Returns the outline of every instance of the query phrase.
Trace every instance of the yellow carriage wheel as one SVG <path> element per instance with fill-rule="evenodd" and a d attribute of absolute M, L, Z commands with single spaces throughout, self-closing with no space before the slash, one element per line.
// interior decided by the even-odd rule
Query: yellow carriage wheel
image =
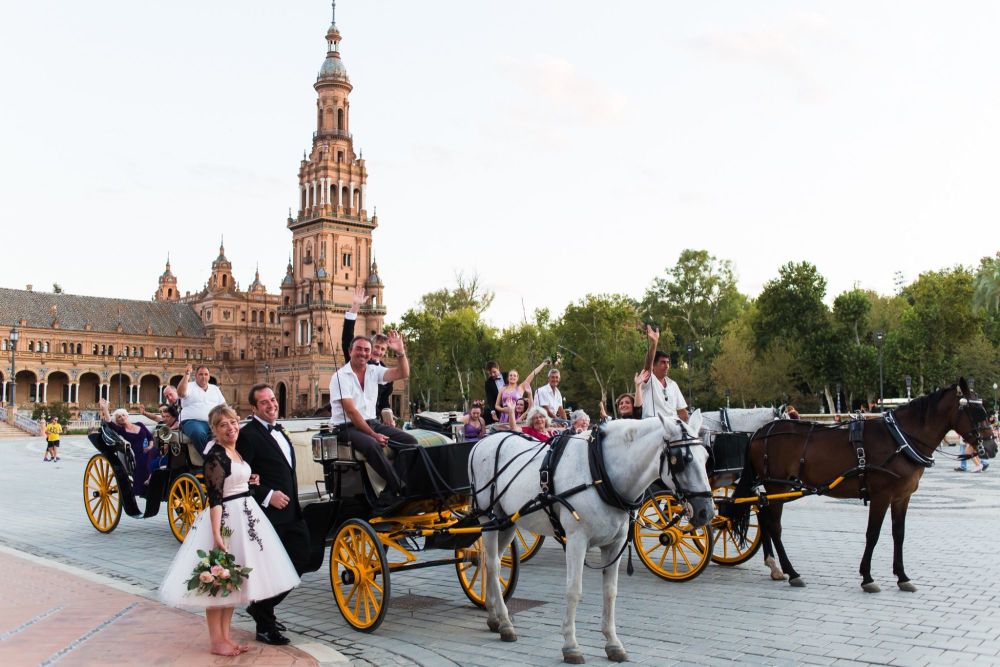
<path fill-rule="evenodd" d="M 633 528 L 633 534 L 639 557 L 649 570 L 659 577 L 671 581 L 688 581 L 698 576 L 710 562 L 712 549 L 712 533 L 709 526 L 695 527 L 682 517 L 673 521 L 684 509 L 669 491 L 661 491 L 643 503 Z"/>
<path fill-rule="evenodd" d="M 122 512 L 122 502 L 121 493 L 115 473 L 108 459 L 103 454 L 96 454 L 89 460 L 85 470 L 83 485 L 84 502 L 87 515 L 94 528 L 103 533 L 109 533 L 116 528 L 120 520 Z"/>
<path fill-rule="evenodd" d="M 480 536 L 470 547 L 455 549 L 455 557 L 460 560 L 455 565 L 459 581 L 463 591 L 471 602 L 481 608 L 485 608 L 486 569 L 485 562 L 485 549 Z M 517 537 L 515 536 L 511 543 L 501 556 L 499 576 L 503 600 L 509 600 L 515 590 L 519 574 L 520 560 L 518 556 Z"/>
<path fill-rule="evenodd" d="M 720 565 L 731 566 L 745 562 L 754 556 L 761 546 L 761 533 L 758 520 L 756 504 L 751 509 L 745 545 L 741 548 L 737 537 L 732 530 L 732 523 L 728 518 L 718 515 L 713 519 L 712 524 L 714 535 L 712 561 Z M 735 488 L 732 484 L 713 490 L 713 496 L 717 499 L 724 499 L 731 498 Z"/>
<path fill-rule="evenodd" d="M 175 478 L 170 486 L 167 499 L 168 509 L 168 518 L 172 534 L 179 542 L 183 542 L 191 527 L 199 515 L 207 506 L 206 496 L 200 481 L 193 475 L 189 473 L 184 473 Z"/>
<path fill-rule="evenodd" d="M 332 590 L 339 610 L 346 622 L 358 631 L 371 632 L 378 628 L 384 618 L 390 598 L 390 577 L 389 564 L 380 540 L 371 525 L 361 519 L 350 519 L 340 526 L 333 541 L 330 556 L 330 576 Z"/>
<path fill-rule="evenodd" d="M 544 542 L 545 536 L 528 531 L 523 532 L 519 529 L 515 529 L 514 541 L 517 545 L 521 563 L 526 562 L 536 555 Z"/>

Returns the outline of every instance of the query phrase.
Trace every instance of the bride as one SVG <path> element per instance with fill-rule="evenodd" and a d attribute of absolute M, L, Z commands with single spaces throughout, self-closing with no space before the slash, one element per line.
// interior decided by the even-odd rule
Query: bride
<path fill-rule="evenodd" d="M 204 476 L 210 510 L 200 514 L 177 553 L 160 587 L 160 598 L 169 605 L 205 609 L 212 654 L 234 656 L 248 650 L 248 646 L 235 644 L 230 637 L 230 625 L 235 606 L 273 597 L 298 585 L 299 578 L 279 539 L 257 503 L 249 493 L 250 467 L 236 451 L 239 423 L 236 413 L 224 404 L 211 409 L 209 423 L 214 439 L 205 450 Z M 214 597 L 188 588 L 187 583 L 200 560 L 198 550 L 207 552 L 219 547 L 232 554 L 239 566 L 253 568 L 239 590 L 231 592 L 227 597 Z"/>

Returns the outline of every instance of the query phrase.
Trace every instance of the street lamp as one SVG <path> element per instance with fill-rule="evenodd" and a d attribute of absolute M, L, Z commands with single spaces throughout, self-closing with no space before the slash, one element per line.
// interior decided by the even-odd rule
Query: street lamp
<path fill-rule="evenodd" d="M 15 325 L 10 331 L 11 353 L 11 397 L 9 401 L 11 405 L 16 405 L 16 349 L 20 334 Z"/>
<path fill-rule="evenodd" d="M 875 331 L 875 340 L 878 352 L 879 376 L 879 400 L 880 412 L 884 412 L 883 378 L 883 346 L 885 334 L 882 330 Z"/>
<path fill-rule="evenodd" d="M 269 376 L 269 372 L 270 368 L 269 364 L 265 363 L 264 365 L 265 377 L 265 383 L 270 384 Z"/>
<path fill-rule="evenodd" d="M 907 398 L 908 402 L 911 398 L 912 378 L 908 373 L 904 378 L 907 394 Z"/>
<path fill-rule="evenodd" d="M 727 387 L 725 390 L 726 405 L 727 409 L 727 411 L 730 407 L 731 389 Z"/>
<path fill-rule="evenodd" d="M 116 358 L 118 362 L 118 382 L 119 386 L 118 393 L 118 407 L 121 408 L 122 406 L 122 365 L 125 357 L 123 352 L 119 352 Z"/>
<path fill-rule="evenodd" d="M 994 412 L 998 412 L 998 402 L 997 395 L 998 385 L 995 381 L 992 386 L 994 394 Z"/>
<path fill-rule="evenodd" d="M 841 409 L 841 390 L 842 388 L 840 383 L 836 383 L 836 395 L 835 399 L 836 405 L 836 413 L 840 415 Z"/>

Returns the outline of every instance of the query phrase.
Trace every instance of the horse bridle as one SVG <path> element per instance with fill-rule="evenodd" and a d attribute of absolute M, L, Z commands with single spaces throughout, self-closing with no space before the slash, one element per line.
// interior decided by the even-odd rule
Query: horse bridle
<path fill-rule="evenodd" d="M 668 468 L 678 500 L 682 502 L 688 498 L 711 497 L 713 493 L 709 490 L 701 492 L 689 490 L 683 487 L 678 477 L 694 459 L 691 449 L 692 446 L 704 446 L 703 440 L 698 437 L 685 436 L 675 440 L 664 439 L 664 445 L 660 459 L 660 470 L 662 471 L 664 459 L 668 464 Z M 683 425 L 681 433 L 685 432 Z"/>
<path fill-rule="evenodd" d="M 961 398 L 960 402 L 959 411 L 963 413 L 968 420 L 970 428 L 964 433 L 959 434 L 964 443 L 975 449 L 980 457 L 986 457 L 987 454 L 984 443 L 994 439 L 992 427 L 988 424 L 988 416 L 984 407 L 982 399 L 971 399 Z M 972 411 L 977 408 L 982 414 L 982 419 L 977 419 L 978 415 L 973 415 Z M 984 431 L 988 434 L 983 436 Z"/>

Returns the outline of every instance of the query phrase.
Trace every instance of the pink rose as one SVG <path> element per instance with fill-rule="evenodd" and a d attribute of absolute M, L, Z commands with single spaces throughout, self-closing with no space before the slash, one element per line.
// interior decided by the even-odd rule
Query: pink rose
<path fill-rule="evenodd" d="M 211 568 L 211 574 L 215 577 L 219 577 L 225 569 L 220 565 L 213 565 Z"/>
<path fill-rule="evenodd" d="M 230 571 L 227 569 L 223 569 L 221 573 L 221 578 L 224 579 L 229 579 L 231 575 Z"/>
<path fill-rule="evenodd" d="M 205 571 L 199 574 L 199 581 L 205 584 L 209 584 L 214 582 L 214 576 L 209 571 Z"/>

